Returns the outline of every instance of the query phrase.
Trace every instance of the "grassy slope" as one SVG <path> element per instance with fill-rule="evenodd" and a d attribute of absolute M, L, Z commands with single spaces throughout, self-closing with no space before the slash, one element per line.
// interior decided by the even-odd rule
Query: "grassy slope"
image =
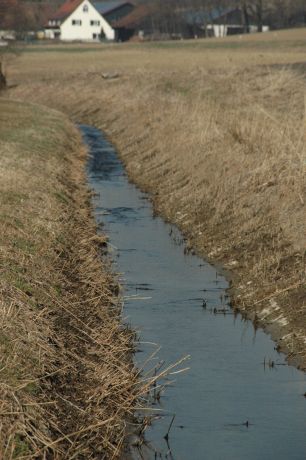
<path fill-rule="evenodd" d="M 153 194 L 155 205 L 166 217 L 180 226 L 188 237 L 189 243 L 212 260 L 220 262 L 233 272 L 235 283 L 234 299 L 237 306 L 257 323 L 272 328 L 280 347 L 301 366 L 306 367 L 305 278 L 305 149 L 304 100 L 305 84 L 302 76 L 306 33 L 305 29 L 230 39 L 95 48 L 81 54 L 75 60 L 75 53 L 50 51 L 46 54 L 35 52 L 26 55 L 11 68 L 12 80 L 20 85 L 12 94 L 40 101 L 69 113 L 74 119 L 103 127 L 117 144 L 131 177 L 139 184 Z M 106 81 L 101 78 L 101 72 L 121 72 L 121 79 Z"/>
<path fill-rule="evenodd" d="M 101 458 L 102 453 L 109 458 L 116 458 L 121 450 L 126 427 L 126 423 L 137 394 L 136 375 L 128 357 L 132 347 L 132 335 L 122 327 L 120 319 L 120 302 L 113 292 L 117 292 L 117 287 L 107 268 L 101 266 L 100 257 L 106 239 L 98 237 L 90 214 L 89 199 L 83 172 L 85 156 L 78 133 L 68 119 L 58 112 L 37 106 L 0 99 L 0 229 L 1 259 L 0 304 L 1 311 L 0 328 L 0 407 L 1 417 L 0 450 L 2 459 L 21 458 L 69 458 L 77 453 L 77 458 Z"/>

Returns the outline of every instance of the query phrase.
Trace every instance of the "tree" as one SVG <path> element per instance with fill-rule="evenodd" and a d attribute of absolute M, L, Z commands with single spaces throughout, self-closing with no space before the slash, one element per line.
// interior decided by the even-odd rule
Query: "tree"
<path fill-rule="evenodd" d="M 0 0 L 0 30 L 12 30 L 16 31 L 17 35 L 22 38 L 25 33 L 30 30 L 38 30 L 46 23 L 47 19 L 57 8 L 61 0 Z"/>
<path fill-rule="evenodd" d="M 33 16 L 31 10 L 27 8 L 25 3 L 18 0 L 0 0 L 1 4 L 0 19 L 0 28 L 6 30 L 14 30 L 18 34 L 22 30 L 27 29 L 32 23 Z"/>
<path fill-rule="evenodd" d="M 2 63 L 0 59 L 0 91 L 5 88 L 7 84 L 5 75 L 4 74 L 2 70 Z M 1 54 L 0 56 L 1 58 Z"/>
<path fill-rule="evenodd" d="M 249 13 L 248 9 L 247 0 L 241 0 L 241 8 L 243 17 L 244 27 L 244 31 L 245 33 L 249 33 L 250 31 L 250 22 Z"/>
<path fill-rule="evenodd" d="M 205 31 L 205 20 L 213 24 L 212 11 L 217 10 L 221 11 L 230 8 L 240 8 L 242 16 L 244 29 L 245 33 L 250 32 L 250 25 L 255 23 L 259 32 L 262 32 L 264 23 L 268 25 L 272 28 L 280 28 L 306 24 L 306 0 L 142 0 L 156 5 L 156 12 L 154 16 L 154 23 L 157 29 L 170 33 L 178 31 L 183 25 L 184 19 L 186 23 L 186 12 L 188 12 L 189 20 L 189 25 L 196 31 L 199 21 L 200 16 L 202 20 L 202 27 Z"/>

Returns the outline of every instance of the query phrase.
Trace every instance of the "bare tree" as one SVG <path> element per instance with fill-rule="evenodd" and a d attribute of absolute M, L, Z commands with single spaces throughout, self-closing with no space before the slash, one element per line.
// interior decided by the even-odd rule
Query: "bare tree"
<path fill-rule="evenodd" d="M 159 30 L 169 33 L 176 33 L 182 29 L 184 21 L 187 22 L 187 16 L 189 26 L 194 29 L 194 33 L 198 28 L 200 23 L 204 33 L 208 23 L 213 25 L 216 10 L 220 13 L 228 11 L 229 8 L 239 8 L 241 11 L 244 33 L 249 33 L 251 24 L 256 24 L 258 32 L 262 32 L 264 23 L 274 28 L 290 27 L 306 23 L 306 0 L 147 0 L 147 2 L 153 2 L 156 6 L 156 12 L 154 16 L 154 23 Z"/>

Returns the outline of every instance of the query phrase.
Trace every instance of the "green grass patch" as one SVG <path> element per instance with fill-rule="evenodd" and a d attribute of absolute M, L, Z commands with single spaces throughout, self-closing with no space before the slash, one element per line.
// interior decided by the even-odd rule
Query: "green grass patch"
<path fill-rule="evenodd" d="M 6 224 L 16 229 L 23 229 L 24 227 L 24 222 L 20 219 L 14 216 L 9 215 L 5 214 L 0 214 L 0 222 L 6 222 Z"/>
<path fill-rule="evenodd" d="M 36 250 L 36 247 L 34 243 L 28 240 L 22 238 L 18 238 L 14 240 L 13 245 L 13 246 L 19 250 L 28 254 L 34 254 Z"/>
<path fill-rule="evenodd" d="M 25 457 L 29 455 L 31 451 L 30 447 L 26 439 L 23 435 L 19 434 L 15 434 L 13 444 L 14 445 L 13 458 Z"/>
<path fill-rule="evenodd" d="M 58 46 L 51 46 L 40 44 L 42 45 L 28 45 L 23 49 L 19 48 L 20 51 L 27 53 L 71 53 L 76 54 L 80 53 L 97 52 L 101 52 L 109 50 L 112 45 L 113 48 L 117 45 L 113 44 L 102 43 L 95 46 L 81 46 L 83 45 L 77 46 L 72 44 L 70 45 L 63 45 L 59 44 Z"/>
<path fill-rule="evenodd" d="M 54 289 L 58 297 L 60 297 L 62 294 L 62 287 L 58 285 L 56 285 L 55 284 Z"/>
<path fill-rule="evenodd" d="M 32 296 L 33 294 L 33 289 L 31 285 L 21 277 L 16 277 L 13 281 L 14 286 L 18 289 L 22 291 L 28 295 Z"/>
<path fill-rule="evenodd" d="M 25 389 L 30 395 L 34 396 L 38 395 L 40 391 L 39 386 L 34 382 L 32 382 L 28 384 Z"/>
<path fill-rule="evenodd" d="M 54 195 L 59 202 L 60 200 L 60 202 L 65 204 L 69 204 L 70 200 L 68 196 L 68 195 L 61 191 L 58 191 L 54 193 Z"/>
<path fill-rule="evenodd" d="M 270 40 L 268 37 L 267 40 L 248 40 L 242 36 L 241 40 L 235 40 L 221 39 L 218 41 L 215 39 L 187 40 L 156 42 L 145 42 L 142 46 L 153 49 L 165 49 L 180 50 L 184 49 L 205 50 L 230 50 L 228 51 L 243 50 L 267 51 L 270 49 L 274 51 L 280 48 L 284 49 L 288 48 L 292 48 L 304 50 L 306 49 L 306 40 Z"/>
<path fill-rule="evenodd" d="M 10 205 L 10 206 L 19 205 L 25 200 L 29 197 L 25 193 L 17 192 L 12 190 L 8 190 L 6 191 L 0 191 L 0 196 L 1 206 Z M 17 224 L 16 220 L 15 223 Z"/>
<path fill-rule="evenodd" d="M 168 93 L 166 94 L 174 93 L 178 93 L 184 96 L 190 94 L 191 90 L 192 90 L 191 86 L 184 85 L 178 82 L 172 81 L 173 80 L 168 80 L 159 85 L 159 89 L 163 92 Z"/>

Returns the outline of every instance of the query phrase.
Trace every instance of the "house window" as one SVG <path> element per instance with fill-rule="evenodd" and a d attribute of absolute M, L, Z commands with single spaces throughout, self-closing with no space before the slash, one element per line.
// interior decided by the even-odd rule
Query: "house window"
<path fill-rule="evenodd" d="M 98 20 L 91 20 L 90 23 L 91 26 L 100 26 L 100 21 Z"/>
<path fill-rule="evenodd" d="M 81 26 L 82 25 L 82 21 L 80 20 L 72 20 L 72 25 L 76 25 Z"/>
<path fill-rule="evenodd" d="M 83 12 L 87 13 L 88 11 L 88 6 L 86 3 L 83 7 Z"/>

